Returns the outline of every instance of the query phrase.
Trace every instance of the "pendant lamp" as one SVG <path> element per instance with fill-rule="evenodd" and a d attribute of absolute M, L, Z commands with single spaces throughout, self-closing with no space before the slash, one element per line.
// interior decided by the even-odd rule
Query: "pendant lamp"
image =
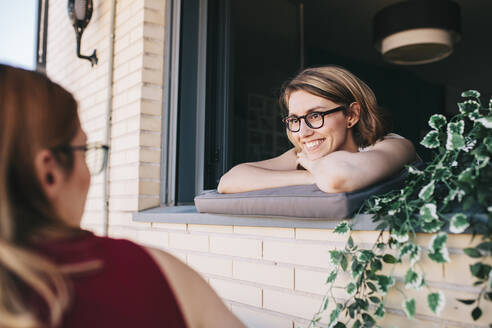
<path fill-rule="evenodd" d="M 415 65 L 435 62 L 447 57 L 452 53 L 454 44 L 460 40 L 461 34 L 460 8 L 458 4 L 449 0 L 411 0 L 394 4 L 384 8 L 375 15 L 373 29 L 375 46 L 386 61 L 401 65 Z"/>

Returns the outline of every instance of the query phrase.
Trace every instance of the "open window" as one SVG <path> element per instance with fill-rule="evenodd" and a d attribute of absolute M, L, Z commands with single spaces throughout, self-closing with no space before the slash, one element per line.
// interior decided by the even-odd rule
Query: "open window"
<path fill-rule="evenodd" d="M 489 64 L 490 43 L 483 39 L 485 34 L 492 29 L 492 24 L 486 15 L 492 11 L 492 3 L 488 1 L 457 1 L 461 8 L 462 40 L 457 44 L 451 56 L 435 63 L 413 66 L 401 66 L 385 63 L 373 45 L 372 24 L 374 15 L 382 8 L 397 1 L 373 1 L 259 0 L 173 0 L 179 31 L 175 46 L 179 47 L 178 68 L 171 77 L 177 79 L 176 115 L 169 119 L 177 125 L 174 144 L 174 170 L 166 170 L 167 195 L 162 202 L 169 205 L 192 203 L 194 196 L 203 190 L 216 188 L 219 179 L 227 170 L 238 163 L 263 159 L 279 155 L 290 147 L 281 122 L 282 115 L 277 99 L 282 83 L 305 67 L 334 64 L 343 66 L 365 81 L 374 91 L 380 105 L 393 114 L 393 131 L 412 140 L 424 160 L 429 155 L 417 144 L 428 128 L 426 119 L 433 113 L 453 114 L 460 92 L 467 89 L 477 89 L 488 99 L 492 93 L 489 81 L 492 68 Z M 165 163 L 173 162 L 168 153 L 164 153 Z"/>

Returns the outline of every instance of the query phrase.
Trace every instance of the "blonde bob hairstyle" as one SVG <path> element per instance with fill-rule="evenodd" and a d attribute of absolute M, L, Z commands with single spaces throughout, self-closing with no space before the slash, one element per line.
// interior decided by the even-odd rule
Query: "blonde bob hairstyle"
<path fill-rule="evenodd" d="M 58 216 L 45 194 L 36 174 L 34 159 L 39 150 L 70 144 L 77 132 L 79 127 L 76 101 L 70 93 L 41 74 L 0 64 L 0 327 L 27 327 L 58 326 L 69 303 L 69 286 L 63 274 L 63 269 L 35 252 L 36 242 L 55 236 L 59 237 L 82 233 L 81 229 L 67 227 Z M 38 317 L 38 309 L 33 308 L 32 299 L 26 299 L 26 290 L 39 296 L 48 311 L 48 317 L 44 319 Z M 52 154 L 69 175 L 73 165 L 72 154 Z"/>
<path fill-rule="evenodd" d="M 284 84 L 279 101 L 282 108 L 288 113 L 289 98 L 293 92 L 302 90 L 311 94 L 317 96 L 327 99 L 339 105 L 345 106 L 349 110 L 350 104 L 357 102 L 361 107 L 359 121 L 352 128 L 354 140 L 358 147 L 362 148 L 374 144 L 390 131 L 390 121 L 389 116 L 380 109 L 377 104 L 376 98 L 372 90 L 362 81 L 346 69 L 338 66 L 326 66 L 322 67 L 309 68 L 302 71 L 295 77 Z M 287 135 L 292 144 L 298 149 L 301 149 L 296 143 L 290 131 L 287 128 Z"/>

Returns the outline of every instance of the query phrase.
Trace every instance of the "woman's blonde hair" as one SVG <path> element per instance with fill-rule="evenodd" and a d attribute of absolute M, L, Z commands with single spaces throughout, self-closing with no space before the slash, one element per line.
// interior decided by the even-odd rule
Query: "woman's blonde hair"
<path fill-rule="evenodd" d="M 362 81 L 346 69 L 338 66 L 326 66 L 322 67 L 310 68 L 304 70 L 295 77 L 284 84 L 279 101 L 282 108 L 288 112 L 288 105 L 290 96 L 293 92 L 302 90 L 309 93 L 329 100 L 335 103 L 349 108 L 350 104 L 357 102 L 361 108 L 359 120 L 352 128 L 355 143 L 360 147 L 366 147 L 373 144 L 380 139 L 386 134 L 390 132 L 390 122 L 389 117 L 378 108 L 376 98 L 372 90 Z M 287 129 L 287 134 L 291 142 L 298 147 L 290 131 Z"/>
<path fill-rule="evenodd" d="M 68 305 L 69 297 L 68 286 L 59 268 L 54 264 L 32 251 L 34 236 L 41 231 L 74 232 L 78 229 L 66 227 L 57 215 L 45 195 L 35 172 L 34 157 L 39 150 L 69 144 L 74 137 L 79 127 L 76 102 L 71 94 L 41 74 L 7 66 L 0 64 L 0 327 L 31 327 L 56 326 L 60 324 L 63 312 Z M 25 295 L 26 288 L 35 292 L 44 302 L 49 314 L 46 322 L 42 320 Z M 69 174 L 73 164 L 73 154 L 53 154 L 60 164 Z"/>

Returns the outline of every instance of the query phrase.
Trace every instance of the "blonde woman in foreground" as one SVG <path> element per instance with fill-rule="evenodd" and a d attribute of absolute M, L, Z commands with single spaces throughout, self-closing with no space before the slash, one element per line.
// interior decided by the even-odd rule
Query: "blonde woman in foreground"
<path fill-rule="evenodd" d="M 349 192 L 363 188 L 389 177 L 402 169 L 404 165 L 414 160 L 416 156 L 414 148 L 410 141 L 389 131 L 390 127 L 377 105 L 376 99 L 371 89 L 362 81 L 345 69 L 335 66 L 307 68 L 285 85 L 280 100 L 281 105 L 288 113 L 284 120 L 288 137 L 294 147 L 280 156 L 262 161 L 240 164 L 234 167 L 221 178 L 218 187 L 219 193 L 233 193 L 296 185 L 316 184 L 320 190 L 328 193 Z"/>
<path fill-rule="evenodd" d="M 141 247 L 129 241 L 99 237 L 79 227 L 90 183 L 90 173 L 85 156 L 99 155 L 98 167 L 91 167 L 97 172 L 104 168 L 107 146 L 87 144 L 87 138 L 80 125 L 76 102 L 70 93 L 40 74 L 0 64 L 0 327 L 244 327 L 200 276 L 186 265 L 167 253 L 156 249 Z"/>

